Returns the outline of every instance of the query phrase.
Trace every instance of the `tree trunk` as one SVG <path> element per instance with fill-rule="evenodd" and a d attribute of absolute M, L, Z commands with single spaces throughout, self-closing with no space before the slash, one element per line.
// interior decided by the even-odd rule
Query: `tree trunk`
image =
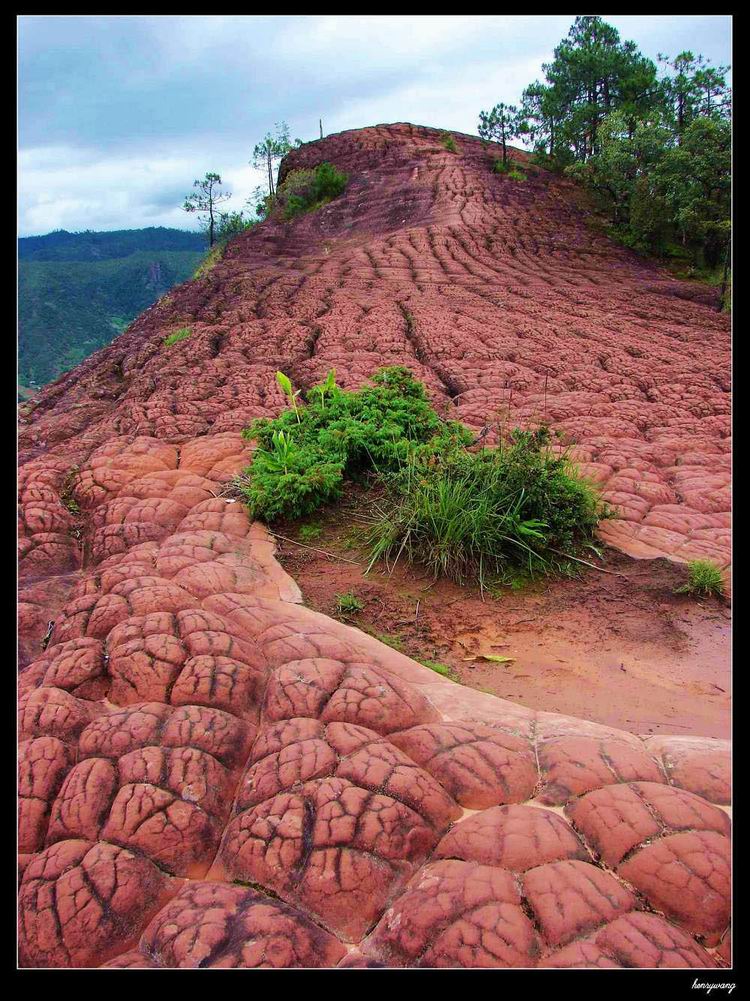
<path fill-rule="evenodd" d="M 731 235 L 728 239 L 725 252 L 725 260 L 719 298 L 718 311 L 723 312 L 728 282 L 728 278 L 731 253 Z"/>
<path fill-rule="evenodd" d="M 270 149 L 267 154 L 268 178 L 269 189 L 269 193 L 273 198 L 274 192 L 273 176 L 272 163 L 272 159 Z"/>

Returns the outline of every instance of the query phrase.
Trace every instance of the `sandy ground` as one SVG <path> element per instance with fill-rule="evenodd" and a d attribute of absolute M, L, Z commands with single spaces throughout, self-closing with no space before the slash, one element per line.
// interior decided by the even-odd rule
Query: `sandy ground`
<path fill-rule="evenodd" d="M 351 516 L 333 511 L 320 521 L 324 534 L 307 544 L 337 555 L 339 560 L 279 538 L 279 559 L 300 585 L 306 605 L 342 619 L 390 642 L 410 656 L 447 665 L 462 684 L 512 700 L 531 708 L 570 714 L 636 733 L 677 733 L 726 738 L 730 736 L 730 608 L 716 598 L 702 601 L 672 593 L 685 579 L 685 567 L 662 560 L 635 560 L 608 548 L 600 565 L 609 573 L 583 568 L 580 579 L 547 579 L 496 598 L 480 595 L 478 589 L 434 581 L 417 568 L 399 564 L 390 575 L 378 566 L 367 575 L 365 554 L 350 547 Z M 354 593 L 364 606 L 361 611 L 343 617 L 338 609 L 337 594 Z M 300 540 L 295 529 L 281 526 L 278 533 Z M 508 658 L 502 662 L 484 659 L 488 656 Z"/>

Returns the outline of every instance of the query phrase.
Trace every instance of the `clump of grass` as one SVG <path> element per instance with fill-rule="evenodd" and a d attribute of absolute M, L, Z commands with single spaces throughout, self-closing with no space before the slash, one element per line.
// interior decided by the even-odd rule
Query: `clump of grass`
<path fill-rule="evenodd" d="M 163 342 L 166 347 L 170 347 L 180 341 L 187 339 L 191 336 L 191 331 L 189 327 L 184 327 L 165 337 Z"/>
<path fill-rule="evenodd" d="M 311 522 L 300 526 L 298 533 L 300 540 L 304 542 L 310 542 L 319 539 L 322 534 L 322 528 L 320 524 L 315 522 Z"/>
<path fill-rule="evenodd" d="M 345 189 L 349 179 L 347 174 L 338 170 L 332 164 L 325 162 L 312 169 L 301 168 L 290 172 L 279 187 L 275 200 L 275 208 L 285 220 L 290 220 L 299 215 L 316 210 L 340 195 Z"/>
<path fill-rule="evenodd" d="M 460 151 L 452 134 L 446 132 L 442 132 L 439 138 L 441 145 L 448 151 L 452 153 L 457 153 Z"/>
<path fill-rule="evenodd" d="M 518 163 L 509 160 L 505 165 L 501 159 L 495 159 L 492 168 L 494 173 L 506 176 L 510 179 L 516 181 L 526 181 L 526 175 Z"/>
<path fill-rule="evenodd" d="M 364 603 L 352 592 L 336 595 L 337 607 L 340 614 L 345 615 L 350 615 L 355 614 L 364 608 Z"/>
<path fill-rule="evenodd" d="M 378 558 L 393 566 L 401 557 L 430 569 L 435 577 L 445 576 L 459 583 L 476 580 L 482 589 L 500 581 L 516 587 L 522 573 L 526 577 L 567 568 L 568 561 L 563 554 L 579 548 L 592 537 L 599 521 L 609 513 L 593 486 L 579 476 L 565 455 L 555 455 L 549 450 L 550 436 L 546 427 L 533 431 L 515 430 L 506 444 L 473 452 L 457 447 L 427 458 L 415 450 L 388 490 L 385 501 L 376 509 L 368 534 L 372 566 Z"/>
<path fill-rule="evenodd" d="M 436 673 L 455 681 L 457 680 L 457 676 L 454 670 L 448 665 L 429 660 L 422 660 L 418 662 L 432 670 Z"/>
<path fill-rule="evenodd" d="M 369 634 L 371 635 L 380 642 L 400 652 L 404 652 L 404 644 L 402 638 L 397 635 L 386 634 L 373 631 Z"/>
<path fill-rule="evenodd" d="M 225 247 L 224 243 L 216 243 L 207 253 L 196 269 L 192 276 L 192 280 L 201 279 L 211 272 L 218 262 L 223 258 Z"/>
<path fill-rule="evenodd" d="M 483 588 L 495 581 L 512 582 L 522 575 L 569 571 L 568 556 L 592 541 L 598 521 L 610 514 L 594 487 L 579 476 L 565 454 L 553 454 L 549 429 L 543 427 L 533 431 L 516 430 L 496 448 L 474 449 L 473 435 L 461 424 L 440 418 L 428 400 L 425 387 L 406 368 L 396 366 L 378 371 L 369 386 L 351 392 L 340 389 L 331 376 L 305 394 L 304 403 L 282 372 L 278 381 L 291 406 L 276 418 L 256 420 L 242 435 L 257 442 L 252 465 L 237 482 L 252 516 L 271 522 L 278 518 L 300 519 L 341 494 L 345 481 L 373 481 L 381 486 L 382 499 L 371 507 L 368 527 L 361 535 L 370 552 L 370 568 L 382 558 L 389 567 L 404 558 L 461 583 L 476 581 Z"/>
<path fill-rule="evenodd" d="M 345 480 L 357 481 L 376 470 L 386 474 L 397 471 L 405 460 L 412 444 L 438 442 L 440 435 L 448 433 L 468 443 L 472 436 L 461 425 L 443 423 L 430 404 L 424 386 L 415 380 L 408 369 L 396 366 L 380 370 L 372 379 L 373 384 L 351 392 L 342 390 L 330 376 L 319 386 L 314 387 L 305 394 L 306 405 L 301 406 L 288 378 L 279 372 L 279 383 L 291 406 L 276 418 L 255 420 L 242 436 L 258 443 L 243 488 L 244 497 L 253 517 L 271 522 L 282 517 L 293 519 L 307 516 L 327 502 L 340 496 Z"/>
<path fill-rule="evenodd" d="M 724 583 L 721 569 L 709 560 L 696 560 L 688 563 L 688 579 L 686 583 L 675 590 L 675 594 L 686 594 L 699 597 L 724 597 Z"/>

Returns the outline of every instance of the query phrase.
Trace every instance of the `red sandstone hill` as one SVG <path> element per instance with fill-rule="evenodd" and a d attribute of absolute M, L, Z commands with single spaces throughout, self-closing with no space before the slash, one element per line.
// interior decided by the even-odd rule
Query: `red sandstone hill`
<path fill-rule="evenodd" d="M 237 238 L 210 273 L 177 289 L 147 311 L 115 342 L 48 387 L 20 419 L 21 962 L 27 966 L 698 966 L 727 963 L 729 938 L 728 748 L 726 742 L 685 737 L 640 737 L 462 689 L 363 634 L 302 607 L 299 589 L 275 561 L 272 539 L 219 491 L 251 458 L 240 432 L 253 417 L 278 411 L 277 368 L 306 388 L 334 366 L 341 386 L 357 386 L 383 364 L 407 364 L 453 416 L 473 426 L 547 420 L 575 444 L 575 456 L 620 513 L 602 532 L 608 542 L 636 556 L 729 558 L 729 325 L 706 288 L 684 283 L 614 244 L 590 224 L 571 183 L 532 166 L 524 183 L 492 174 L 490 155 L 475 138 L 460 136 L 458 155 L 443 149 L 435 130 L 400 124 L 338 134 L 292 152 L 281 172 L 327 160 L 351 175 L 346 193 L 330 204 L 289 224 L 268 222 Z M 186 325 L 192 336 L 167 348 L 164 337 Z"/>

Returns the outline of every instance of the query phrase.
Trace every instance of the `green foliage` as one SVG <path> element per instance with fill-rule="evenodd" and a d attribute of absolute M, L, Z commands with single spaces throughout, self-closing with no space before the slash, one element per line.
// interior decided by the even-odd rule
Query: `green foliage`
<path fill-rule="evenodd" d="M 20 239 L 18 269 L 19 378 L 22 384 L 44 385 L 109 343 L 142 312 L 174 286 L 190 278 L 205 252 L 205 239 L 201 233 L 155 228 L 151 229 L 108 233 L 54 233 L 47 236 Z"/>
<path fill-rule="evenodd" d="M 730 232 L 731 190 L 731 128 L 728 122 L 697 116 L 678 138 L 662 112 L 655 112 L 634 125 L 623 113 L 615 112 L 604 119 L 600 131 L 600 151 L 586 161 L 567 167 L 567 173 L 586 184 L 601 197 L 603 205 L 609 212 L 621 241 L 635 249 L 664 254 L 675 240 L 691 253 L 697 266 L 717 267 L 728 249 Z"/>
<path fill-rule="evenodd" d="M 658 56 L 666 75 L 659 79 L 656 64 L 641 54 L 633 41 L 622 41 L 617 30 L 597 15 L 577 16 L 567 35 L 555 49 L 552 61 L 543 66 L 544 82 L 536 81 L 523 90 L 520 109 L 502 104 L 480 115 L 479 136 L 502 142 L 504 171 L 509 174 L 505 143 L 515 137 L 531 140 L 537 162 L 548 168 L 567 171 L 594 192 L 614 225 L 613 235 L 637 251 L 664 254 L 670 243 L 678 242 L 692 254 L 696 268 L 714 269 L 730 262 L 731 94 L 726 82 L 727 66 L 712 67 L 703 57 L 686 51 L 673 58 Z M 726 305 L 726 275 L 719 299 Z"/>
<path fill-rule="evenodd" d="M 446 132 L 442 132 L 439 138 L 441 145 L 448 151 L 452 153 L 457 153 L 460 151 L 452 134 Z"/>
<path fill-rule="evenodd" d="M 187 327 L 183 327 L 164 338 L 163 342 L 166 347 L 170 347 L 176 343 L 189 338 L 191 335 L 191 330 Z"/>
<path fill-rule="evenodd" d="M 294 146 L 290 138 L 289 126 L 284 122 L 275 124 L 276 134 L 270 132 L 253 148 L 251 165 L 257 169 L 264 169 L 267 174 L 267 188 L 265 194 L 260 197 L 273 199 L 276 193 L 274 170 L 276 165 Z M 301 145 L 301 140 L 296 140 L 296 145 Z"/>
<path fill-rule="evenodd" d="M 509 160 L 505 163 L 499 159 L 494 159 L 492 168 L 493 172 L 507 177 L 512 180 L 517 181 L 525 181 L 527 177 L 526 173 L 518 162 Z"/>
<path fill-rule="evenodd" d="M 549 450 L 550 438 L 547 428 L 532 431 L 515 430 L 507 444 L 470 453 L 463 447 L 443 447 L 439 453 L 416 448 L 390 485 L 388 499 L 378 510 L 368 534 L 372 563 L 379 559 L 394 563 L 402 556 L 458 583 L 476 579 L 482 587 L 519 566 L 531 573 L 547 571 L 556 564 L 554 551 L 570 553 L 592 538 L 598 522 L 609 514 L 593 487 L 577 474 L 565 455 L 555 455 Z"/>
<path fill-rule="evenodd" d="M 345 615 L 349 615 L 354 614 L 360 611 L 364 608 L 364 603 L 352 592 L 336 595 L 337 604 L 337 608 L 340 614 Z"/>
<path fill-rule="evenodd" d="M 258 224 L 258 220 L 245 215 L 242 211 L 235 211 L 226 213 L 220 212 L 216 223 L 215 242 L 225 244 L 233 237 L 249 229 Z"/>
<path fill-rule="evenodd" d="M 454 670 L 448 665 L 429 660 L 422 660 L 418 662 L 442 676 L 455 681 L 457 680 L 457 676 Z"/>
<path fill-rule="evenodd" d="M 222 259 L 224 250 L 224 244 L 216 243 L 208 252 L 193 273 L 192 279 L 201 279 L 211 272 L 218 262 Z"/>
<path fill-rule="evenodd" d="M 298 395 L 285 375 L 279 384 L 293 407 L 273 419 L 257 419 L 242 435 L 258 442 L 245 491 L 246 500 L 253 516 L 272 521 L 281 517 L 301 518 L 340 495 L 345 479 L 355 480 L 372 471 L 395 472 L 406 459 L 413 443 L 430 443 L 430 448 L 439 449 L 445 435 L 467 443 L 472 437 L 463 426 L 441 421 L 429 403 L 424 386 L 413 378 L 408 369 L 397 366 L 381 370 L 372 379 L 373 384 L 354 392 L 343 391 L 331 376 L 306 394 L 306 406 L 300 407 L 297 402 Z M 279 433 L 284 434 L 287 448 L 285 465 L 278 465 Z"/>
<path fill-rule="evenodd" d="M 301 214 L 315 210 L 339 196 L 345 188 L 348 181 L 348 175 L 337 170 L 332 164 L 325 162 L 312 169 L 299 169 L 290 172 L 279 187 L 276 198 L 276 203 L 283 218 L 289 220 Z"/>
<path fill-rule="evenodd" d="M 502 145 L 502 162 L 504 166 L 508 164 L 507 144 L 522 134 L 522 122 L 517 107 L 505 104 L 501 102 L 493 107 L 490 112 L 481 111 L 479 117 L 478 133 L 485 143 L 498 142 Z"/>
<path fill-rule="evenodd" d="M 565 455 L 552 454 L 548 429 L 517 431 L 499 448 L 468 451 L 473 435 L 461 424 L 440 419 L 428 401 L 425 389 L 403 366 L 379 370 L 369 385 L 351 393 L 336 386 L 333 377 L 307 392 L 305 406 L 297 406 L 297 395 L 287 377 L 279 383 L 293 406 L 273 419 L 257 419 L 242 435 L 258 442 L 252 465 L 242 480 L 242 490 L 252 516 L 271 521 L 281 517 L 301 518 L 341 494 L 344 482 L 375 474 L 386 491 L 366 536 L 373 564 L 379 558 L 394 562 L 403 555 L 459 582 L 472 578 L 483 584 L 506 573 L 510 566 L 524 566 L 529 573 L 549 570 L 554 564 L 552 550 L 572 551 L 590 540 L 600 519 L 608 514 L 594 489 L 576 474 Z"/>
<path fill-rule="evenodd" d="M 304 542 L 311 542 L 319 539 L 322 534 L 322 528 L 319 523 L 312 522 L 300 526 L 298 533 L 300 540 Z"/>
<path fill-rule="evenodd" d="M 402 639 L 399 635 L 395 635 L 380 633 L 375 631 L 371 631 L 370 634 L 371 635 L 380 642 L 400 652 L 404 652 L 404 644 Z"/>
<path fill-rule="evenodd" d="M 707 597 L 711 596 L 720 597 L 724 596 L 724 583 L 721 569 L 709 560 L 696 560 L 688 563 L 688 581 L 674 592 L 678 594 L 686 594 L 701 597 Z"/>
<path fill-rule="evenodd" d="M 213 247 L 216 239 L 216 228 L 218 213 L 218 205 L 230 199 L 232 193 L 221 191 L 222 179 L 218 173 L 207 172 L 203 179 L 195 179 L 194 186 L 197 190 L 186 196 L 182 209 L 188 213 L 199 213 L 198 218 L 204 231 L 208 235 L 209 248 Z"/>

